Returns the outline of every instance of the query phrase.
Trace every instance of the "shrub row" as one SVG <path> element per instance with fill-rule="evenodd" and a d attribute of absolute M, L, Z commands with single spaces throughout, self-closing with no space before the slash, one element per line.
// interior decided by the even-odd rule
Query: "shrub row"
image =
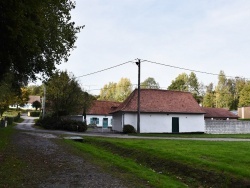
<path fill-rule="evenodd" d="M 46 129 L 59 130 L 76 131 L 80 132 L 84 132 L 87 130 L 87 126 L 85 122 L 83 122 L 67 119 L 62 119 L 57 117 L 51 116 L 47 116 L 42 119 L 39 119 L 36 123 L 37 126 L 40 126 Z"/>
<path fill-rule="evenodd" d="M 41 112 L 39 111 L 30 111 L 29 114 L 30 117 L 39 117 Z"/>

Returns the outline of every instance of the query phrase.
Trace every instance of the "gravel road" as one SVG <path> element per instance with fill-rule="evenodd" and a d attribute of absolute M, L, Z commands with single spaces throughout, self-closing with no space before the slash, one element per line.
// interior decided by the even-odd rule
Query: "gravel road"
<path fill-rule="evenodd" d="M 24 122 L 17 125 L 17 129 L 19 129 L 12 139 L 13 146 L 12 150 L 25 165 L 22 170 L 24 174 L 23 184 L 19 187 L 36 187 L 67 188 L 90 187 L 96 188 L 103 187 L 101 188 L 110 187 L 125 188 L 124 182 L 102 171 L 102 169 L 95 165 L 85 160 L 81 157 L 75 155 L 70 152 L 66 145 L 60 144 L 58 141 L 58 136 L 53 134 L 48 133 L 36 132 L 32 127 L 34 119 L 26 116 Z"/>

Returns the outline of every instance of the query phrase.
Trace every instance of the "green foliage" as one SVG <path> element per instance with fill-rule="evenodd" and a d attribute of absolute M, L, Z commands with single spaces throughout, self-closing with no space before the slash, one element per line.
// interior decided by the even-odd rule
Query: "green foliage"
<path fill-rule="evenodd" d="M 30 111 L 29 114 L 31 117 L 39 117 L 41 113 L 40 111 Z"/>
<path fill-rule="evenodd" d="M 42 119 L 39 119 L 36 123 L 37 126 L 40 126 L 46 129 L 59 130 L 76 131 L 80 132 L 84 132 L 87 130 L 87 126 L 85 122 L 75 121 L 76 120 L 65 119 L 53 116 L 46 116 Z"/>
<path fill-rule="evenodd" d="M 203 99 L 203 85 L 200 83 L 199 83 L 195 73 L 191 72 L 190 75 L 188 75 L 185 73 L 180 74 L 173 80 L 171 84 L 168 88 L 168 90 L 186 91 L 191 92 L 193 96 L 199 104 L 200 103 L 201 103 Z"/>
<path fill-rule="evenodd" d="M 127 134 L 132 133 L 136 133 L 136 132 L 135 128 L 131 125 L 127 124 L 128 125 L 124 125 L 123 128 L 123 133 Z"/>
<path fill-rule="evenodd" d="M 109 82 L 110 83 L 103 85 L 105 86 L 101 89 L 100 94 L 100 95 L 99 99 L 101 100 L 116 101 L 116 91 L 117 83 Z"/>
<path fill-rule="evenodd" d="M 0 115 L 1 117 L 6 110 L 7 112 L 7 110 L 9 106 L 12 102 L 13 99 L 15 95 L 15 92 L 12 87 L 11 84 L 13 78 L 9 75 L 5 77 L 4 80 L 0 81 Z"/>
<path fill-rule="evenodd" d="M 111 83 L 107 84 L 101 89 L 100 94 L 99 100 L 104 100 L 115 101 L 122 102 L 131 94 L 132 90 L 132 85 L 131 81 L 127 78 L 121 78 L 121 80 L 117 83 L 109 82 Z"/>
<path fill-rule="evenodd" d="M 156 82 L 154 78 L 150 77 L 149 76 L 146 80 L 141 83 L 141 88 L 150 89 L 159 89 L 160 88 L 159 83 Z"/>
<path fill-rule="evenodd" d="M 217 108 L 227 108 L 229 109 L 231 105 L 232 99 L 233 101 L 233 96 L 231 92 L 230 94 L 229 88 L 228 81 L 224 72 L 222 71 L 220 71 L 220 73 L 218 77 L 218 83 L 215 89 L 215 103 Z"/>
<path fill-rule="evenodd" d="M 240 93 L 239 102 L 239 107 L 249 106 L 250 104 L 250 82 L 247 82 L 243 88 Z"/>
<path fill-rule="evenodd" d="M 35 80 L 39 72 L 45 75 L 51 75 L 56 68 L 54 63 L 59 64 L 63 61 L 67 61 L 71 51 L 74 47 L 74 44 L 77 38 L 76 35 L 82 27 L 75 27 L 75 23 L 71 21 L 70 11 L 75 8 L 75 2 L 64 0 L 46 0 L 18 1 L 0 0 L 0 9 L 1 15 L 0 19 L 2 22 L 0 39 L 1 43 L 0 58 L 0 81 L 3 79 L 6 73 L 11 72 L 15 78 L 13 82 L 17 84 L 23 83 L 30 79 Z"/>
<path fill-rule="evenodd" d="M 206 87 L 206 92 L 203 98 L 203 106 L 206 107 L 215 107 L 215 93 L 213 87 L 213 83 L 211 83 L 207 86 Z"/>
<path fill-rule="evenodd" d="M 35 100 L 32 104 L 32 107 L 36 109 L 37 110 L 39 108 L 41 108 L 41 102 L 40 102 L 36 100 L 36 102 Z"/>
<path fill-rule="evenodd" d="M 179 74 L 175 79 L 176 80 L 173 80 L 171 84 L 168 88 L 168 90 L 186 91 L 188 91 L 188 75 L 185 73 L 181 73 L 183 74 Z"/>
<path fill-rule="evenodd" d="M 79 113 L 82 108 L 83 96 L 83 92 L 79 84 L 76 79 L 73 75 L 70 76 L 66 71 L 62 71 L 62 72 L 57 71 L 50 79 L 47 83 L 47 96 L 46 98 L 48 102 L 46 104 L 51 110 L 52 112 L 58 116 L 71 114 L 75 113 Z"/>
<path fill-rule="evenodd" d="M 30 85 L 32 86 L 27 86 L 28 92 L 29 90 L 30 95 L 39 96 L 40 96 L 44 95 L 43 91 L 43 87 L 41 84 L 40 86 L 36 85 Z"/>
<path fill-rule="evenodd" d="M 81 96 L 80 105 L 83 110 L 83 113 L 82 114 L 84 118 L 85 123 L 86 121 L 86 117 L 88 109 L 89 110 L 92 105 L 94 100 L 96 100 L 96 98 L 92 95 L 91 95 L 88 93 L 83 91 Z"/>

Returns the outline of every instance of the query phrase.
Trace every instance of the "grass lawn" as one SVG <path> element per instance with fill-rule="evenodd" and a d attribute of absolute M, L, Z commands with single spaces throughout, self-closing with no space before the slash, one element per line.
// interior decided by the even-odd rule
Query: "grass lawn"
<path fill-rule="evenodd" d="M 174 140 L 154 140 L 98 138 L 86 137 L 83 143 L 69 141 L 65 141 L 71 144 L 81 152 L 89 155 L 89 159 L 101 165 L 108 171 L 114 172 L 127 180 L 137 179 L 138 184 L 143 186 L 147 185 L 155 187 L 186 187 L 187 185 L 190 187 L 245 187 L 250 186 L 250 142 L 221 142 Z"/>
<path fill-rule="evenodd" d="M 3 116 L 13 117 L 17 116 L 20 111 L 12 110 L 7 110 L 9 111 L 5 111 L 3 114 Z"/>
<path fill-rule="evenodd" d="M 250 139 L 250 134 L 214 134 L 196 133 L 192 134 L 188 133 L 182 133 L 176 134 L 168 133 L 170 134 L 158 133 L 142 133 L 138 134 L 130 134 L 128 135 L 134 136 L 157 137 L 172 137 L 189 138 L 233 138 L 246 139 Z"/>
<path fill-rule="evenodd" d="M 21 168 L 22 170 L 24 164 L 14 156 L 10 154 L 11 146 L 10 140 L 11 136 L 16 130 L 14 130 L 12 126 L 8 126 L 5 128 L 0 128 L 0 180 L 0 187 L 20 187 L 20 185 L 22 181 L 23 174 L 21 172 Z"/>

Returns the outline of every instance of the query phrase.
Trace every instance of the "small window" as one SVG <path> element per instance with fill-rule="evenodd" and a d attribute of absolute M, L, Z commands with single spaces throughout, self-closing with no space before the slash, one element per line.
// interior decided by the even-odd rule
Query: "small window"
<path fill-rule="evenodd" d="M 93 117 L 94 118 L 90 118 L 90 124 L 94 124 L 98 125 L 99 123 L 99 118 Z"/>

